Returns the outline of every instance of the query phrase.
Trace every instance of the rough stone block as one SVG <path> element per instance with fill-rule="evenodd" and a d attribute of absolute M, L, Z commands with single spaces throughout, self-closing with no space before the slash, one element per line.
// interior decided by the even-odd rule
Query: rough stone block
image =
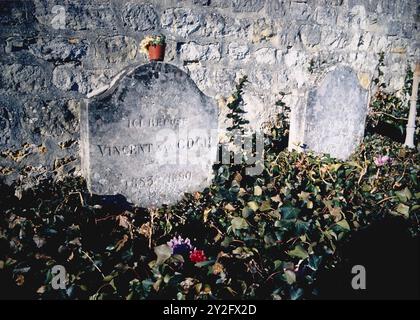
<path fill-rule="evenodd" d="M 185 37 L 194 33 L 198 31 L 203 24 L 203 18 L 201 15 L 194 12 L 190 9 L 186 8 L 171 8 L 164 11 L 161 17 L 161 27 L 180 36 Z"/>
<path fill-rule="evenodd" d="M 233 42 L 229 44 L 228 51 L 229 56 L 234 60 L 242 60 L 249 56 L 249 46 L 245 43 L 241 44 L 236 42 Z"/>
<path fill-rule="evenodd" d="M 194 42 L 192 42 L 185 44 L 181 45 L 180 52 L 180 56 L 181 60 L 192 62 L 190 61 L 211 60 L 219 60 L 221 55 L 220 54 L 220 46 L 217 44 L 208 44 L 202 45 Z"/>
<path fill-rule="evenodd" d="M 124 25 L 135 31 L 147 31 L 156 28 L 158 21 L 158 17 L 156 12 L 153 7 L 149 4 L 142 4 L 129 2 L 125 4 L 123 12 L 123 17 Z"/>
<path fill-rule="evenodd" d="M 37 43 L 30 46 L 30 52 L 37 57 L 48 61 L 52 61 L 56 63 L 63 63 L 73 61 L 79 61 L 87 54 L 88 46 L 87 41 L 75 38 L 68 38 L 60 37 L 52 39 L 48 37 L 46 38 L 40 38 Z"/>
<path fill-rule="evenodd" d="M 275 64 L 276 62 L 276 49 L 270 48 L 263 48 L 256 50 L 253 56 L 255 57 L 255 61 L 260 64 Z"/>
<path fill-rule="evenodd" d="M 265 0 L 232 0 L 232 7 L 234 12 L 257 12 L 261 10 L 264 6 L 265 4 Z"/>

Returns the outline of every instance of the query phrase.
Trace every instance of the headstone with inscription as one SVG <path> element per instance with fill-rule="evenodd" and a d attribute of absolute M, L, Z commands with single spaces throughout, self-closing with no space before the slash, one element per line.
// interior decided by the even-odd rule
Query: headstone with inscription
<path fill-rule="evenodd" d="M 211 183 L 212 175 L 212 167 L 217 157 L 217 109 L 213 100 L 203 94 L 187 74 L 171 64 L 153 62 L 149 64 L 139 66 L 123 75 L 114 86 L 104 93 L 86 102 L 81 113 L 81 133 L 82 167 L 90 191 L 95 194 L 104 195 L 123 195 L 131 203 L 145 207 L 156 207 L 166 204 L 172 204 L 180 200 L 184 193 L 200 191 Z"/>
<path fill-rule="evenodd" d="M 346 159 L 352 154 L 363 138 L 368 105 L 368 92 L 360 86 L 359 81 L 357 76 L 350 67 L 339 66 L 328 73 L 318 87 L 310 91 L 304 117 L 304 131 L 303 142 L 308 149 L 320 153 L 325 153 L 340 159 Z"/>

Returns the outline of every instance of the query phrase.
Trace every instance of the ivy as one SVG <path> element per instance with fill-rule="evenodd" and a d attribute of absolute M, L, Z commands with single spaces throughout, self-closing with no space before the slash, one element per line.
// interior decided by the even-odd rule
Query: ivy
<path fill-rule="evenodd" d="M 236 90 L 232 95 L 230 101 L 228 101 L 227 108 L 231 111 L 227 114 L 227 118 L 232 120 L 232 125 L 226 129 L 229 131 L 238 130 L 243 130 L 243 125 L 247 124 L 250 122 L 244 119 L 242 115 L 246 112 L 243 109 L 243 96 L 242 98 L 244 87 L 247 81 L 247 77 L 245 76 L 240 79 L 238 84 L 236 86 Z"/>
<path fill-rule="evenodd" d="M 280 98 L 278 104 L 281 113 L 266 137 L 263 172 L 257 176 L 246 175 L 246 165 L 222 165 L 216 168 L 213 184 L 201 192 L 185 195 L 184 199 L 174 206 L 151 210 L 135 207 L 121 208 L 111 204 L 100 204 L 88 194 L 83 178 L 67 178 L 61 182 L 45 181 L 33 189 L 22 192 L 20 200 L 15 195 L 15 186 L 1 185 L 0 214 L 0 295 L 8 298 L 19 297 L 42 299 L 261 299 L 304 299 L 314 297 L 317 291 L 317 276 L 321 270 L 330 269 L 344 258 L 339 248 L 354 233 L 387 216 L 398 216 L 405 220 L 413 236 L 419 236 L 419 154 L 388 138 L 373 134 L 368 135 L 353 156 L 347 162 L 310 153 L 290 152 L 279 147 L 288 131 L 287 108 Z M 67 289 L 55 290 L 51 287 L 51 268 L 56 264 L 64 265 L 68 275 Z M 241 119 L 239 108 L 245 79 L 238 84 L 231 107 L 234 128 L 239 130 L 244 123 Z"/>
<path fill-rule="evenodd" d="M 379 53 L 379 59 L 378 66 L 376 71 L 377 75 L 373 82 L 375 85 L 375 92 L 370 104 L 367 120 L 367 128 L 370 133 L 376 133 L 385 134 L 395 139 L 399 136 L 399 141 L 404 141 L 409 111 L 409 101 L 412 89 L 413 73 L 408 65 L 407 65 L 404 86 L 399 94 L 389 92 L 385 83 L 384 82 L 384 73 L 381 69 L 385 66 L 384 59 L 384 53 Z M 419 141 L 419 129 L 416 132 L 416 140 Z"/>

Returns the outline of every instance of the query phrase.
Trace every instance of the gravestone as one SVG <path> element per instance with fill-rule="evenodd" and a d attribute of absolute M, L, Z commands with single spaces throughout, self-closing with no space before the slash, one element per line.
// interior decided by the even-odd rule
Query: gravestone
<path fill-rule="evenodd" d="M 105 196 L 122 195 L 131 203 L 145 207 L 156 207 L 166 204 L 170 205 L 180 200 L 184 193 L 200 191 L 211 183 L 212 175 L 212 167 L 217 157 L 217 108 L 213 101 L 202 93 L 188 75 L 173 65 L 163 63 L 154 62 L 139 66 L 123 75 L 117 83 L 104 93 L 86 102 L 81 113 L 81 133 L 82 169 L 91 193 Z"/>
<path fill-rule="evenodd" d="M 319 153 L 324 153 L 340 159 L 346 159 L 352 154 L 363 138 L 368 105 L 368 92 L 360 86 L 358 78 L 351 68 L 340 66 L 329 72 L 322 81 L 319 87 L 309 91 L 307 104 L 305 112 L 305 120 L 303 142 L 309 150 Z"/>

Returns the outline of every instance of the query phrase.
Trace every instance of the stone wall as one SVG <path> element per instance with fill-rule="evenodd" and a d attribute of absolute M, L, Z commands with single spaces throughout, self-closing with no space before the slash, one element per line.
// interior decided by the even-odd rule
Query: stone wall
<path fill-rule="evenodd" d="M 49 170 L 64 173 L 79 169 L 78 142 L 80 101 L 90 92 L 110 83 L 113 77 L 129 65 L 145 63 L 147 58 L 138 51 L 139 43 L 147 34 L 164 33 L 168 42 L 166 61 L 185 70 L 205 94 L 218 100 L 223 115 L 223 102 L 232 91 L 236 80 L 244 74 L 249 78 L 245 96 L 247 116 L 253 129 L 259 129 L 279 111 L 275 105 L 281 91 L 286 93 L 285 101 L 292 109 L 292 114 L 306 103 L 307 92 L 329 68 L 340 63 L 355 69 L 362 88 L 370 89 L 378 62 L 378 52 L 385 51 L 385 75 L 389 90 L 399 90 L 403 85 L 406 66 L 419 56 L 418 39 L 418 6 L 416 0 L 174 0 L 123 1 L 117 0 L 51 1 L 47 0 L 0 0 L 0 145 L 1 149 L 0 168 L 3 180 L 10 181 L 17 179 L 37 178 Z"/>

